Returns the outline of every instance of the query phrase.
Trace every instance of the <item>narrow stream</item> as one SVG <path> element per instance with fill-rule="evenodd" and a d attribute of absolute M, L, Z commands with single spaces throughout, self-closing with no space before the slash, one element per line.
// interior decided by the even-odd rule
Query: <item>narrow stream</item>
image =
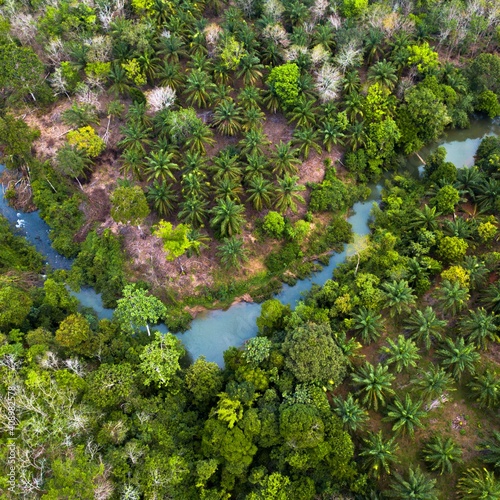
<path fill-rule="evenodd" d="M 238 303 L 225 310 L 208 311 L 200 314 L 192 321 L 191 328 L 183 334 L 177 334 L 194 360 L 203 354 L 208 361 L 213 361 L 223 367 L 223 352 L 231 346 L 239 346 L 257 334 L 256 320 L 260 313 L 261 305 L 253 303 Z M 488 135 L 500 135 L 500 123 L 478 119 L 471 122 L 471 127 L 466 130 L 451 130 L 437 143 L 422 149 L 419 153 L 424 159 L 440 144 L 447 149 L 447 161 L 451 161 L 458 167 L 473 165 L 473 157 L 482 139 Z M 37 213 L 20 213 L 9 207 L 3 195 L 6 186 L 3 186 L 0 201 L 0 211 L 17 229 L 18 233 L 26 237 L 46 259 L 47 263 L 54 268 L 70 269 L 71 261 L 58 254 L 50 245 L 49 228 Z M 309 278 L 299 281 L 293 286 L 284 285 L 282 291 L 275 297 L 285 304 L 290 304 L 293 308 L 303 292 L 309 289 L 315 283 L 320 285 L 330 278 L 336 266 L 346 259 L 346 248 L 342 252 L 332 255 L 329 264 Z M 377 185 L 372 190 L 372 194 L 366 201 L 355 203 L 353 207 L 353 213 L 347 220 L 352 224 L 354 233 L 365 235 L 369 233 L 368 222 L 373 203 L 380 201 L 381 186 Z M 101 318 L 112 318 L 113 310 L 104 308 L 99 294 L 89 287 L 75 294 L 83 305 L 94 309 Z M 408 162 L 408 169 L 416 174 L 421 164 L 414 155 Z M 155 327 L 160 331 L 167 332 L 166 326 L 162 324 Z M 0 166 L 0 175 L 5 167 Z"/>

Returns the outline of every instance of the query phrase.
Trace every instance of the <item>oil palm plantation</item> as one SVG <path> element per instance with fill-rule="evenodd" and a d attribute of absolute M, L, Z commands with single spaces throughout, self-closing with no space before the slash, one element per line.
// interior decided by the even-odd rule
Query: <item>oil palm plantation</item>
<path fill-rule="evenodd" d="M 280 213 L 284 213 L 290 210 L 295 213 L 297 210 L 297 203 L 305 203 L 304 198 L 299 193 L 305 190 L 305 186 L 298 184 L 299 176 L 290 176 L 286 173 L 284 177 L 277 180 L 277 186 L 275 190 L 275 201 L 274 203 L 276 208 Z"/>
<path fill-rule="evenodd" d="M 423 229 L 430 231 L 434 231 L 438 229 L 438 219 L 441 213 L 437 211 L 436 207 L 429 207 L 426 203 L 423 208 L 415 210 L 413 218 L 411 221 L 410 226 L 416 230 Z"/>
<path fill-rule="evenodd" d="M 429 466 L 430 470 L 435 471 L 439 471 L 440 475 L 444 473 L 452 473 L 453 465 L 454 463 L 461 462 L 462 450 L 449 436 L 445 438 L 436 433 L 426 445 L 423 450 L 424 459 Z"/>
<path fill-rule="evenodd" d="M 248 260 L 246 252 L 243 246 L 243 239 L 232 236 L 231 237 L 223 239 L 217 251 L 217 254 L 220 259 L 222 266 L 227 269 L 240 267 L 242 263 Z"/>
<path fill-rule="evenodd" d="M 494 473 L 484 468 L 469 468 L 459 479 L 457 488 L 459 496 L 462 500 L 500 500 L 500 481 L 496 478 Z"/>
<path fill-rule="evenodd" d="M 162 67 L 159 68 L 158 73 L 158 78 L 161 85 L 170 87 L 178 92 L 184 85 L 185 79 L 181 66 L 177 63 L 169 62 L 165 62 Z"/>
<path fill-rule="evenodd" d="M 482 292 L 481 297 L 481 301 L 486 309 L 495 313 L 498 314 L 500 313 L 500 281 L 495 281 L 497 282 L 492 283 Z"/>
<path fill-rule="evenodd" d="M 396 73 L 396 69 L 392 63 L 387 61 L 385 59 L 376 63 L 371 66 L 368 71 L 368 82 L 373 83 L 371 84 L 378 83 L 382 87 L 392 91 L 397 83 L 398 78 Z"/>
<path fill-rule="evenodd" d="M 385 294 L 384 307 L 389 309 L 391 317 L 398 315 L 406 314 L 410 312 L 415 303 L 416 299 L 412 289 L 406 280 L 393 280 L 395 281 L 383 283 L 382 287 Z"/>
<path fill-rule="evenodd" d="M 270 174 L 269 165 L 266 157 L 262 155 L 258 154 L 252 154 L 246 156 L 246 165 L 244 171 L 244 182 L 248 185 L 252 179 L 256 177 L 261 176 L 265 178 L 269 178 Z"/>
<path fill-rule="evenodd" d="M 200 108 L 207 108 L 211 101 L 211 92 L 215 89 L 215 85 L 212 80 L 209 74 L 203 70 L 193 69 L 188 76 L 186 80 L 186 87 L 184 92 L 186 96 L 186 100 L 188 104 L 194 105 Z"/>
<path fill-rule="evenodd" d="M 311 99 L 306 99 L 305 97 L 301 97 L 298 101 L 296 105 L 289 114 L 289 120 L 293 122 L 295 121 L 297 127 L 302 127 L 306 128 L 314 126 L 316 122 L 316 118 L 319 112 L 318 108 L 315 107 L 315 101 Z"/>
<path fill-rule="evenodd" d="M 440 365 L 430 364 L 423 372 L 420 379 L 416 381 L 415 385 L 421 390 L 421 397 L 425 400 L 431 400 L 438 397 L 451 390 L 456 390 L 451 386 L 454 382 L 450 374 L 447 373 Z"/>
<path fill-rule="evenodd" d="M 470 297 L 468 289 L 462 286 L 459 281 L 454 281 L 444 280 L 436 291 L 435 296 L 438 302 L 439 306 L 445 314 L 449 314 L 453 317 L 465 308 Z"/>
<path fill-rule="evenodd" d="M 227 98 L 219 103 L 214 109 L 213 118 L 213 123 L 222 135 L 232 136 L 236 135 L 240 132 L 242 120 L 241 113 L 241 108 L 234 102 L 232 98 Z"/>
<path fill-rule="evenodd" d="M 364 307 L 361 307 L 358 313 L 353 315 L 354 323 L 353 329 L 361 336 L 362 341 L 365 345 L 369 345 L 372 342 L 378 340 L 384 328 L 382 315 Z"/>
<path fill-rule="evenodd" d="M 175 204 L 177 200 L 177 196 L 171 185 L 163 181 L 154 180 L 153 184 L 148 188 L 146 197 L 151 204 L 153 209 L 161 216 L 167 215 L 173 212 Z"/>
<path fill-rule="evenodd" d="M 312 150 L 316 151 L 320 155 L 322 151 L 320 144 L 320 137 L 318 131 L 311 127 L 300 127 L 295 129 L 292 142 L 294 145 L 298 145 L 298 151 L 306 161 L 308 159 L 311 151 Z"/>
<path fill-rule="evenodd" d="M 373 366 L 370 362 L 365 362 L 356 372 L 352 374 L 352 379 L 353 383 L 359 386 L 358 393 L 363 396 L 362 402 L 370 408 L 378 409 L 379 404 L 385 406 L 387 397 L 394 394 L 394 390 L 390 387 L 395 378 L 392 374 L 388 372 L 388 366 L 380 364 Z"/>
<path fill-rule="evenodd" d="M 398 463 L 397 452 L 400 446 L 395 442 L 396 436 L 384 441 L 382 430 L 376 433 L 370 431 L 366 439 L 364 437 L 364 443 L 361 448 L 360 457 L 363 457 L 363 465 L 367 470 L 369 475 L 378 480 L 383 473 L 391 474 L 392 465 Z"/>
<path fill-rule="evenodd" d="M 256 109 L 260 109 L 262 102 L 262 97 L 261 92 L 259 88 L 251 85 L 247 85 L 239 92 L 238 97 L 238 101 L 241 106 L 243 110 Z"/>
<path fill-rule="evenodd" d="M 146 147 L 152 144 L 150 137 L 151 129 L 145 127 L 139 123 L 134 122 L 130 122 L 125 126 L 120 129 L 124 137 L 118 142 L 118 146 L 124 149 L 134 150 L 139 153 L 145 155 L 146 151 Z"/>
<path fill-rule="evenodd" d="M 396 342 L 389 338 L 387 340 L 388 346 L 383 346 L 380 350 L 388 356 L 386 363 L 389 365 L 394 364 L 397 373 L 407 369 L 411 366 L 416 368 L 417 362 L 420 358 L 417 345 L 411 339 L 407 339 L 402 335 L 398 335 Z"/>
<path fill-rule="evenodd" d="M 180 220 L 187 223 L 193 227 L 197 228 L 203 225 L 206 219 L 208 212 L 207 210 L 208 204 L 205 200 L 197 196 L 185 197 L 184 201 L 180 203 L 178 216 Z"/>
<path fill-rule="evenodd" d="M 264 67 L 261 63 L 259 58 L 254 54 L 250 53 L 246 53 L 241 59 L 239 63 L 239 70 L 237 73 L 237 78 L 242 78 L 245 85 L 255 85 L 256 82 L 262 78 L 263 74 Z"/>
<path fill-rule="evenodd" d="M 500 377 L 498 373 L 491 369 L 486 369 L 483 373 L 475 377 L 469 385 L 469 387 L 476 397 L 476 400 L 481 408 L 498 408 L 500 401 Z"/>
<path fill-rule="evenodd" d="M 387 493 L 387 497 L 403 500 L 409 499 L 418 500 L 439 500 L 435 490 L 435 486 L 436 480 L 428 478 L 419 468 L 415 469 L 411 466 L 408 470 L 408 477 L 406 478 L 398 473 L 394 473 L 394 478 L 390 485 L 390 489 Z"/>
<path fill-rule="evenodd" d="M 264 178 L 260 175 L 256 175 L 249 181 L 247 190 L 246 191 L 248 195 L 248 201 L 252 203 L 253 207 L 258 211 L 261 211 L 262 209 L 271 205 L 271 201 L 274 195 L 274 187 L 272 183 Z"/>
<path fill-rule="evenodd" d="M 273 166 L 273 171 L 277 176 L 292 175 L 296 175 L 298 171 L 298 165 L 301 161 L 297 158 L 298 150 L 294 149 L 291 142 L 287 142 L 285 143 L 281 141 L 275 145 L 275 149 L 271 153 L 271 162 Z"/>
<path fill-rule="evenodd" d="M 241 119 L 241 127 L 243 131 L 250 131 L 253 129 L 260 127 L 265 120 L 265 115 L 259 108 L 255 107 L 251 107 L 247 109 L 243 109 Z"/>
<path fill-rule="evenodd" d="M 212 170 L 213 176 L 213 180 L 217 182 L 223 179 L 238 181 L 241 179 L 241 168 L 238 156 L 234 154 L 231 150 L 226 148 L 220 151 L 218 155 L 213 158 L 213 165 Z"/>
<path fill-rule="evenodd" d="M 219 199 L 215 207 L 211 210 L 212 218 L 210 221 L 210 225 L 216 232 L 220 238 L 229 237 L 241 233 L 245 220 L 243 215 L 244 211 L 244 207 L 229 199 Z"/>
<path fill-rule="evenodd" d="M 255 154 L 263 154 L 266 147 L 271 144 L 267 136 L 261 128 L 253 128 L 248 130 L 243 139 L 239 142 L 239 146 L 241 146 L 241 150 L 242 154 L 252 155 Z"/>
<path fill-rule="evenodd" d="M 157 180 L 157 181 L 166 182 L 169 177 L 172 181 L 176 181 L 174 172 L 179 169 L 178 165 L 173 161 L 174 153 L 164 150 L 160 150 L 152 153 L 146 159 L 145 173 L 148 181 Z"/>
<path fill-rule="evenodd" d="M 433 339 L 441 340 L 444 327 L 447 325 L 447 321 L 438 318 L 432 307 L 428 306 L 423 310 L 419 310 L 414 311 L 405 323 L 405 327 L 410 333 L 412 338 L 418 342 L 422 342 L 427 350 L 429 350 Z"/>
<path fill-rule="evenodd" d="M 197 152 L 201 154 L 206 154 L 206 147 L 215 144 L 215 140 L 213 138 L 213 133 L 209 127 L 203 122 L 199 121 L 193 127 L 189 136 L 186 140 L 186 146 L 192 151 Z"/>
<path fill-rule="evenodd" d="M 482 459 L 485 463 L 493 465 L 496 469 L 500 469 L 500 432 L 493 429 L 492 435 L 489 439 L 480 443 L 480 449 L 482 453 Z"/>
<path fill-rule="evenodd" d="M 238 203 L 240 203 L 240 198 L 243 193 L 243 189 L 240 182 L 235 180 L 222 178 L 214 186 L 215 190 L 214 193 L 216 198 L 222 198 L 229 199 Z"/>
<path fill-rule="evenodd" d="M 341 130 L 337 124 L 332 120 L 328 120 L 320 126 L 320 132 L 322 136 L 322 141 L 325 148 L 329 153 L 332 148 L 338 145 L 343 145 L 344 143 L 345 134 Z"/>
<path fill-rule="evenodd" d="M 476 365 L 480 358 L 473 343 L 466 343 L 465 338 L 461 337 L 454 342 L 449 338 L 444 338 L 444 346 L 436 352 L 441 357 L 441 365 L 446 369 L 450 371 L 455 379 L 459 380 L 464 373 L 474 374 L 476 369 Z"/>
<path fill-rule="evenodd" d="M 405 396 L 404 400 L 400 400 L 397 396 L 393 403 L 387 406 L 387 416 L 382 420 L 394 423 L 393 424 L 392 429 L 396 434 L 407 434 L 411 437 L 413 437 L 416 428 L 423 428 L 424 426 L 421 419 L 427 416 L 427 412 L 421 409 L 423 402 L 422 400 L 418 400 L 414 403 L 408 393 Z"/>
<path fill-rule="evenodd" d="M 497 317 L 494 313 L 489 313 L 483 308 L 481 307 L 470 311 L 468 315 L 461 319 L 459 325 L 460 329 L 460 333 L 466 337 L 468 342 L 471 342 L 475 344 L 477 348 L 486 350 L 489 342 L 498 342 L 500 339 L 498 334 Z"/>

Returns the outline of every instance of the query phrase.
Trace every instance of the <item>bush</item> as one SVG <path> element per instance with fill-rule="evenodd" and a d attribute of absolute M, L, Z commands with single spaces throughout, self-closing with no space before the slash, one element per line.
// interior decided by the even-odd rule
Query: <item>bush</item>
<path fill-rule="evenodd" d="M 300 91 L 299 84 L 300 71 L 298 67 L 295 63 L 286 63 L 286 64 L 273 68 L 270 73 L 267 82 L 272 91 L 280 100 L 284 108 L 289 109 L 293 108 L 297 103 Z"/>
<path fill-rule="evenodd" d="M 70 132 L 68 133 L 67 138 L 69 144 L 84 152 L 89 158 L 94 158 L 100 155 L 105 150 L 105 143 L 102 138 L 100 138 L 91 126 L 86 126 Z"/>
<path fill-rule="evenodd" d="M 282 237 L 285 227 L 285 221 L 282 215 L 275 211 L 270 211 L 264 218 L 262 227 L 265 232 L 269 235 L 278 238 Z"/>
<path fill-rule="evenodd" d="M 302 257 L 302 253 L 298 244 L 293 242 L 294 243 L 288 243 L 281 249 L 275 252 L 270 253 L 265 259 L 265 264 L 271 273 L 280 273 L 289 267 L 292 262 Z"/>
<path fill-rule="evenodd" d="M 325 174 L 325 178 L 321 183 L 313 185 L 309 207 L 313 212 L 327 211 L 338 211 L 343 212 L 352 204 L 353 200 L 351 192 L 346 185 L 341 180 L 337 178 L 336 173 L 334 168 L 328 168 Z"/>

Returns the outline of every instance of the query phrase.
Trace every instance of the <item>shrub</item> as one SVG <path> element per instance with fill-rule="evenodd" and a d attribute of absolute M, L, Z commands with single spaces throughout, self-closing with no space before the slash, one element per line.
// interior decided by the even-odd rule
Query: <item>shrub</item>
<path fill-rule="evenodd" d="M 270 211 L 264 218 L 262 228 L 267 234 L 277 238 L 280 238 L 283 234 L 285 227 L 285 221 L 282 215 L 275 211 Z"/>
<path fill-rule="evenodd" d="M 300 91 L 299 86 L 299 82 L 300 72 L 298 66 L 294 63 L 286 63 L 286 64 L 273 68 L 270 73 L 267 82 L 272 91 L 280 100 L 284 108 L 289 109 L 294 107 L 297 103 Z"/>
<path fill-rule="evenodd" d="M 91 158 L 95 158 L 101 154 L 105 148 L 105 143 L 102 138 L 100 138 L 91 126 L 86 126 L 73 131 L 70 131 L 67 136 L 68 143 L 73 146 L 82 151 Z"/>

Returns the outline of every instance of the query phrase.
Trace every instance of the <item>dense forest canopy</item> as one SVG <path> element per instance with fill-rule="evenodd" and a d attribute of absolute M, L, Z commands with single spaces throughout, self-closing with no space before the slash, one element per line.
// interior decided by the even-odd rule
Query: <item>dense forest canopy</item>
<path fill-rule="evenodd" d="M 50 227 L 53 248 L 74 260 L 70 271 L 55 270 L 0 217 L 0 497 L 8 499 L 191 499 L 304 500 L 341 498 L 500 499 L 499 267 L 500 137 L 483 138 L 471 169 L 448 162 L 443 147 L 428 156 L 420 179 L 404 172 L 406 159 L 452 128 L 468 128 L 472 114 L 490 119 L 500 115 L 500 5 L 495 0 L 233 0 L 0 1 L 0 150 L 6 199 L 19 210 L 37 208 Z M 190 360 L 180 336 L 154 331 L 160 319 L 174 332 L 186 330 L 195 308 L 227 305 L 243 294 L 262 304 L 257 337 L 224 353 L 224 369 L 202 357 Z M 271 297 L 282 285 L 306 276 L 349 241 L 353 252 L 322 286 L 315 285 L 293 309 Z M 381 203 L 373 208 L 370 237 L 355 237 L 346 217 L 354 202 L 369 195 L 368 183 L 381 180 L 385 179 Z M 83 307 L 70 291 L 84 285 L 92 285 L 115 312 L 112 320 L 100 319 L 92 309 Z"/>

